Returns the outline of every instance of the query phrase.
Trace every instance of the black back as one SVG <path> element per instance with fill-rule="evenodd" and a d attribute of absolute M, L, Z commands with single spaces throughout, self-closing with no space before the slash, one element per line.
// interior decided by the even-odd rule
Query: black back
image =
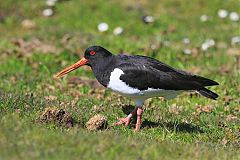
<path fill-rule="evenodd" d="M 120 68 L 125 73 L 119 78 L 123 81 L 132 87 L 137 88 L 140 90 L 145 90 L 149 88 L 161 89 L 172 90 L 197 90 L 202 88 L 205 86 L 217 85 L 218 83 L 209 79 L 198 76 L 179 70 L 173 68 L 161 62 L 149 57 L 141 56 L 133 56 L 119 55 L 118 57 L 121 62 L 117 68 Z"/>

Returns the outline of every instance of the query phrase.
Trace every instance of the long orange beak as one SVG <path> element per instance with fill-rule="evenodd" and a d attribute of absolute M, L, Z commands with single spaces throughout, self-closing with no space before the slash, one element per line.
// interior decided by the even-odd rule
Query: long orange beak
<path fill-rule="evenodd" d="M 86 64 L 87 63 L 87 59 L 83 58 L 74 64 L 68 67 L 56 74 L 56 77 L 60 77 L 59 78 L 72 71 Z"/>

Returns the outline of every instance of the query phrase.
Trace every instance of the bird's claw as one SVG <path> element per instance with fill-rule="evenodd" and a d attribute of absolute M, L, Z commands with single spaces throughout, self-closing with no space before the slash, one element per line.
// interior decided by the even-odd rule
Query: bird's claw
<path fill-rule="evenodd" d="M 115 123 L 115 126 L 119 126 L 120 125 L 125 124 L 125 126 L 128 126 L 130 122 L 130 117 L 127 117 L 123 118 L 118 118 L 118 122 Z"/>

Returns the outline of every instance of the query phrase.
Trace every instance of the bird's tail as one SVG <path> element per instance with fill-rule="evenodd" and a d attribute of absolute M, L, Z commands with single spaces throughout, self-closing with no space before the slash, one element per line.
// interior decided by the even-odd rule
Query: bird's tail
<path fill-rule="evenodd" d="M 215 100 L 218 98 L 218 95 L 210 90 L 205 88 L 201 88 L 203 89 L 199 89 L 198 92 L 202 95 L 208 98 Z"/>
<path fill-rule="evenodd" d="M 199 83 L 203 86 L 210 86 L 219 85 L 216 81 L 210 80 L 210 79 L 199 76 L 194 75 L 193 77 L 195 81 Z"/>

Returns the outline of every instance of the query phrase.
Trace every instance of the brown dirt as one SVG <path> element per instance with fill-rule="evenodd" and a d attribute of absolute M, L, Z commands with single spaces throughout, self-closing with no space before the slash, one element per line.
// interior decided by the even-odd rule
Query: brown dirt
<path fill-rule="evenodd" d="M 36 38 L 29 40 L 25 40 L 21 38 L 16 38 L 12 39 L 11 43 L 16 46 L 15 51 L 18 55 L 20 57 L 24 56 L 28 57 L 32 55 L 32 53 L 36 52 L 45 53 L 59 53 L 59 50 L 54 46 L 50 44 L 43 42 Z"/>
<path fill-rule="evenodd" d="M 66 127 L 73 127 L 73 119 L 71 115 L 64 110 L 62 109 L 58 109 L 54 107 L 50 108 L 49 106 L 49 108 L 45 108 L 45 109 L 42 113 L 39 118 L 40 122 L 45 123 L 54 123 L 65 126 Z"/>
<path fill-rule="evenodd" d="M 104 116 L 100 114 L 98 114 L 96 115 L 91 118 L 90 119 L 86 124 L 86 126 L 87 130 L 92 131 L 99 130 L 107 128 L 107 118 Z"/>
<path fill-rule="evenodd" d="M 27 19 L 26 19 L 21 22 L 21 26 L 25 29 L 34 29 L 38 26 L 36 24 L 33 20 Z"/>
<path fill-rule="evenodd" d="M 213 112 L 214 108 L 212 105 L 206 105 L 204 106 L 200 105 L 196 105 L 195 113 L 194 111 L 192 114 L 193 116 L 197 116 L 201 114 L 202 113 L 209 113 Z"/>
<path fill-rule="evenodd" d="M 74 76 L 73 77 L 69 77 L 67 80 L 67 83 L 70 84 L 81 85 L 86 86 L 90 86 L 91 88 L 98 89 L 103 89 L 104 87 L 98 82 L 97 81 L 97 80 L 87 78 L 83 77 L 85 78 Z"/>

